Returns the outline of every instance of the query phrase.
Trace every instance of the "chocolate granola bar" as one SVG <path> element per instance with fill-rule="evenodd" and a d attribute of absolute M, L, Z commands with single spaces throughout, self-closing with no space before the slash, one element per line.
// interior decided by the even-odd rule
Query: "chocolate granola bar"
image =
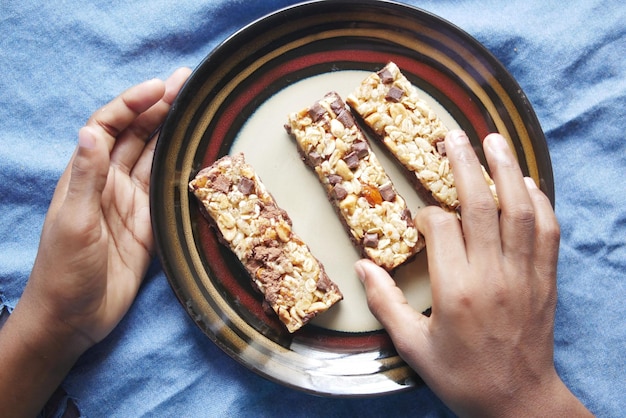
<path fill-rule="evenodd" d="M 450 210 L 458 210 L 459 204 L 454 179 L 445 150 L 443 141 L 448 131 L 443 122 L 420 96 L 417 89 L 402 73 L 395 63 L 390 62 L 381 70 L 368 76 L 355 91 L 346 98 L 346 102 L 363 120 L 368 127 L 373 131 L 374 135 L 390 152 L 417 180 L 414 184 L 423 188 L 441 206 Z M 483 166 L 484 176 L 497 202 L 497 196 L 494 183 Z"/>
<path fill-rule="evenodd" d="M 315 171 L 351 238 L 362 254 L 387 270 L 391 271 L 411 258 L 424 247 L 423 237 L 418 233 L 404 199 L 399 195 L 390 179 L 376 157 L 349 110 L 337 93 L 331 92 L 309 107 L 290 114 L 285 128 L 295 139 L 303 161 Z"/>
<path fill-rule="evenodd" d="M 329 279 L 322 264 L 313 256 L 309 248 L 292 230 L 292 223 L 287 213 L 278 206 L 251 166 L 246 163 L 243 154 L 223 157 L 210 166 L 201 170 L 189 184 L 189 189 L 200 202 L 222 242 L 233 251 L 250 275 L 253 283 L 264 296 L 265 300 L 290 332 L 296 331 L 317 315 L 325 311 L 343 298 L 338 286 Z"/>

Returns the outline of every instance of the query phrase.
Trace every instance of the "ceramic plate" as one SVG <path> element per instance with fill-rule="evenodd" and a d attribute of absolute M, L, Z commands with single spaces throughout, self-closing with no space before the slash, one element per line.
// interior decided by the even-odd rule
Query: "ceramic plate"
<path fill-rule="evenodd" d="M 544 136 L 532 109 L 517 83 L 487 50 L 463 31 L 431 14 L 405 5 L 375 1 L 325 1 L 301 4 L 277 12 L 244 27 L 213 51 L 195 70 L 177 98 L 163 126 L 155 155 L 151 187 L 151 205 L 157 249 L 166 275 L 178 298 L 198 326 L 224 351 L 256 373 L 287 386 L 320 395 L 337 396 L 369 396 L 405 390 L 422 384 L 418 376 L 399 358 L 386 332 L 368 311 L 363 290 L 352 268 L 358 257 L 313 172 L 300 161 L 294 142 L 283 128 L 288 113 L 306 107 L 331 90 L 346 96 L 369 74 L 393 60 L 452 129 L 457 126 L 468 133 L 482 159 L 480 141 L 488 132 L 498 131 L 510 139 L 525 174 L 532 176 L 552 200 L 554 196 L 551 166 Z M 243 151 L 279 204 L 291 215 L 295 231 L 303 238 L 344 293 L 344 300 L 295 334 L 289 334 L 273 315 L 267 315 L 243 268 L 229 251 L 219 244 L 186 187 L 197 171 L 225 154 Z M 430 291 L 425 252 L 396 272 L 395 278 L 415 309 L 422 311 L 430 307 Z M 423 205 L 394 163 L 374 145 L 374 150 L 414 212 Z"/>

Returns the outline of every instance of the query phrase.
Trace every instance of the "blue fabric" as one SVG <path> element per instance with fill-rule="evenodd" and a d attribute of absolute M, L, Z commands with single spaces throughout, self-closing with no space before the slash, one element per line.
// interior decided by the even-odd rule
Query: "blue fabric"
<path fill-rule="evenodd" d="M 539 0 L 483 1 L 422 1 L 408 2 L 443 17 L 470 33 L 492 51 L 514 75 L 534 106 L 547 137 L 554 168 L 557 210 L 562 229 L 555 336 L 555 360 L 559 373 L 576 395 L 599 417 L 621 417 L 626 409 L 626 197 L 624 177 L 626 170 L 626 24 L 626 7 L 622 1 L 576 0 L 567 3 Z M 131 85 L 153 77 L 165 78 L 178 66 L 194 67 L 220 42 L 243 25 L 290 2 L 286 0 L 251 1 L 159 0 L 42 2 L 37 0 L 7 0 L 0 3 L 0 242 L 0 304 L 10 311 L 19 299 L 36 255 L 41 226 L 55 184 L 76 144 L 77 132 L 92 112 Z M 262 379 L 227 356 L 197 329 L 175 298 L 156 260 L 129 314 L 109 338 L 85 354 L 65 381 L 64 388 L 85 416 L 365 416 L 412 415 L 433 417 L 452 415 L 427 388 L 381 398 L 344 400 L 313 397 Z"/>

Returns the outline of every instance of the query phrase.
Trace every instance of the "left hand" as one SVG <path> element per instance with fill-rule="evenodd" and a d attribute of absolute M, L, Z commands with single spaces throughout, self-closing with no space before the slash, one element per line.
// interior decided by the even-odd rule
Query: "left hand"
<path fill-rule="evenodd" d="M 128 310 L 137 293 L 153 254 L 153 241 L 148 194 L 152 159 L 157 138 L 150 136 L 163 121 L 173 101 L 190 73 L 190 69 L 182 68 L 172 74 L 166 81 L 150 80 L 129 89 L 93 114 L 78 134 L 78 146 L 54 193 L 44 225 L 38 254 L 32 273 L 21 301 L 32 301 L 40 311 L 38 317 L 50 331 L 59 329 L 73 336 L 78 349 L 85 350 L 108 335 Z"/>
<path fill-rule="evenodd" d="M 4 416 L 34 416 L 38 413 L 82 353 L 109 334 L 125 314 L 135 298 L 152 256 L 153 244 L 148 194 L 151 168 L 156 139 L 151 135 L 163 121 L 174 99 L 191 71 L 184 68 L 176 71 L 165 81 L 151 80 L 130 88 L 93 114 L 78 134 L 78 146 L 56 188 L 44 224 L 37 258 L 27 285 L 13 312 L 0 330 L 0 410 Z"/>

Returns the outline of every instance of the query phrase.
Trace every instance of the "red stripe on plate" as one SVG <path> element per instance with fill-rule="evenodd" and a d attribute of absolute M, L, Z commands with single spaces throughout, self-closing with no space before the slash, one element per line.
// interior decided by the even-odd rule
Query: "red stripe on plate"
<path fill-rule="evenodd" d="M 338 50 L 308 54 L 286 62 L 260 75 L 253 73 L 257 78 L 252 85 L 238 95 L 227 107 L 213 129 L 210 138 L 209 146 L 203 160 L 204 166 L 209 165 L 219 157 L 218 153 L 228 133 L 232 129 L 235 118 L 258 96 L 270 86 L 282 78 L 294 73 L 316 65 L 350 61 L 372 64 L 380 63 L 381 66 L 392 60 L 406 73 L 410 73 L 420 78 L 433 86 L 449 99 L 464 115 L 481 138 L 491 132 L 476 103 L 461 86 L 448 76 L 422 62 L 395 54 L 374 51 L 358 50 Z"/>
<path fill-rule="evenodd" d="M 476 104 L 463 88 L 446 75 L 422 62 L 394 54 L 380 52 L 350 49 L 308 54 L 285 62 L 261 74 L 254 72 L 251 76 L 256 78 L 254 82 L 232 100 L 215 124 L 210 136 L 207 150 L 202 163 L 207 167 L 219 157 L 218 152 L 231 130 L 241 128 L 234 125 L 235 120 L 250 103 L 280 79 L 313 66 L 323 64 L 334 64 L 338 62 L 352 62 L 383 65 L 392 60 L 405 72 L 412 74 L 422 79 L 440 91 L 454 103 L 470 122 L 479 135 L 483 136 L 488 133 L 488 126 Z M 223 262 L 218 242 L 207 224 L 199 225 L 200 239 L 204 253 L 211 262 L 216 278 L 229 294 L 238 296 L 236 303 L 258 319 L 276 330 L 283 328 L 274 316 L 268 316 L 262 308 L 257 296 L 250 292 L 250 287 L 246 288 L 234 277 L 227 264 Z M 393 348 L 386 333 L 328 334 L 321 337 L 318 332 L 307 332 L 306 328 L 298 332 L 298 338 L 307 340 L 312 347 L 329 347 L 348 351 L 353 348 L 364 349 L 382 347 Z M 323 338 L 323 344 L 319 341 L 313 342 Z"/>

